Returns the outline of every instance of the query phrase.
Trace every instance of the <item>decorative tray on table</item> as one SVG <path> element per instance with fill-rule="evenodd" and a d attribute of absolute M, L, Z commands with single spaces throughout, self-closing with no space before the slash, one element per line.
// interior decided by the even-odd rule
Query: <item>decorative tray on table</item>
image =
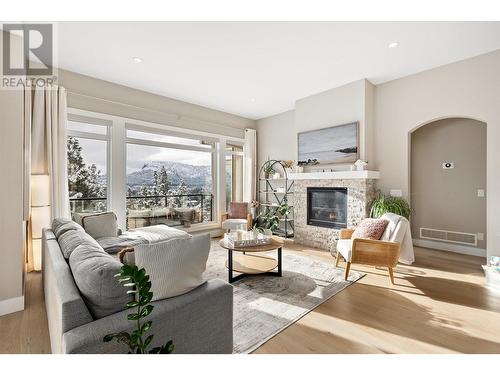
<path fill-rule="evenodd" d="M 231 247 L 249 247 L 263 245 L 272 244 L 272 233 L 261 232 L 251 231 L 234 231 L 236 232 L 225 233 L 224 238 L 225 242 Z"/>

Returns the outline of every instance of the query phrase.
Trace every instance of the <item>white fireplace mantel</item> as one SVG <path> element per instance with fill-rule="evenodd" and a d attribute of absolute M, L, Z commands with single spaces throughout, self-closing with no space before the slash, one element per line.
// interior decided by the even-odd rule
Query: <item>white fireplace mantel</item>
<path fill-rule="evenodd" d="M 288 178 L 292 180 L 306 180 L 329 179 L 380 179 L 380 171 L 372 171 L 366 170 L 364 171 L 344 171 L 322 172 L 315 172 L 293 173 L 289 173 Z"/>

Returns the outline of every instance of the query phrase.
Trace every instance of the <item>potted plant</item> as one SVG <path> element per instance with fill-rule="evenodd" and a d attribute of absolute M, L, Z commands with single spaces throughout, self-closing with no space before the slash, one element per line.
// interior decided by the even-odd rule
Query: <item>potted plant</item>
<path fill-rule="evenodd" d="M 380 192 L 378 196 L 372 203 L 370 214 L 371 218 L 377 218 L 388 212 L 396 214 L 404 217 L 409 219 L 412 212 L 412 208 L 407 200 L 401 197 L 386 196 Z"/>
<path fill-rule="evenodd" d="M 263 167 L 264 174 L 266 179 L 269 179 L 272 173 L 273 174 L 275 172 L 274 168 L 270 161 L 266 161 Z"/>
<path fill-rule="evenodd" d="M 254 227 L 256 229 L 269 229 L 270 231 L 274 231 L 279 228 L 279 217 L 273 212 L 270 211 L 266 213 L 259 216 Z"/>
<path fill-rule="evenodd" d="M 148 348 L 153 339 L 154 335 L 149 335 L 144 340 L 143 336 L 152 326 L 152 321 L 147 321 L 142 324 L 142 319 L 150 315 L 154 307 L 150 303 L 154 294 L 150 291 L 151 287 L 151 282 L 144 268 L 139 269 L 136 265 L 132 266 L 126 264 L 122 266 L 120 273 L 116 275 L 118 281 L 126 287 L 131 288 L 126 294 L 134 294 L 134 300 L 126 304 L 126 308 L 136 308 L 136 312 L 131 313 L 127 315 L 127 319 L 136 322 L 136 329 L 130 333 L 124 331 L 106 335 L 103 339 L 104 342 L 109 342 L 113 340 L 126 344 L 129 348 L 129 354 L 169 354 L 173 352 L 174 346 L 171 340 L 164 345 L 150 350 Z"/>

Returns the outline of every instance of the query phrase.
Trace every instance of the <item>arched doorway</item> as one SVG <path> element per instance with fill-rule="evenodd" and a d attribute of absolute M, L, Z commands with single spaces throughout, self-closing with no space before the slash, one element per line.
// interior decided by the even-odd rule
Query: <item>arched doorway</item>
<path fill-rule="evenodd" d="M 414 211 L 412 215 L 412 234 L 416 244 L 420 246 L 471 254 L 486 256 L 486 184 L 486 123 L 477 120 L 466 118 L 445 118 L 425 124 L 410 133 L 410 199 Z"/>

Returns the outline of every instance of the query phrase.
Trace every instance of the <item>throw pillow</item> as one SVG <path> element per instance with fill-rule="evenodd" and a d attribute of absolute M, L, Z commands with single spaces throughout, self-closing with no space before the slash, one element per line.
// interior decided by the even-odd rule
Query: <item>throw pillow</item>
<path fill-rule="evenodd" d="M 86 232 L 96 239 L 103 237 L 116 237 L 118 232 L 116 215 L 112 212 L 105 212 L 107 213 L 102 213 L 90 215 L 82 217 L 82 226 Z"/>
<path fill-rule="evenodd" d="M 135 263 L 140 268 L 144 268 L 149 276 L 152 285 L 153 301 L 177 296 L 188 292 L 204 283 L 205 281 L 202 275 L 206 268 L 206 264 L 210 248 L 210 236 L 208 234 L 193 236 L 192 238 L 174 239 L 153 244 L 145 244 L 136 246 L 134 251 Z"/>
<path fill-rule="evenodd" d="M 362 220 L 353 233 L 351 237 L 352 239 L 357 238 L 364 238 L 376 240 L 379 240 L 384 232 L 386 227 L 388 224 L 388 220 L 382 219 L 376 219 L 368 218 Z"/>
<path fill-rule="evenodd" d="M 248 209 L 248 204 L 243 202 L 230 202 L 230 213 L 229 218 L 234 219 L 247 219 Z"/>

